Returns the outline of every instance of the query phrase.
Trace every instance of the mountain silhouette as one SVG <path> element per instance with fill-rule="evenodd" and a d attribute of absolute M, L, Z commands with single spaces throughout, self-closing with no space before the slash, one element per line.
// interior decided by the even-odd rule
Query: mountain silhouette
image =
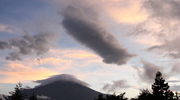
<path fill-rule="evenodd" d="M 95 97 L 99 97 L 97 96 L 101 93 L 96 91 L 92 89 L 91 89 L 88 87 L 73 81 L 69 81 L 68 78 L 70 77 L 66 77 L 63 81 L 62 79 L 60 80 L 54 81 L 44 85 L 41 85 L 31 89 L 26 89 L 24 90 L 29 96 L 34 93 L 36 94 L 34 95 L 42 96 L 46 96 L 52 98 L 49 100 L 94 100 Z M 65 75 L 63 76 L 67 76 L 69 75 Z M 62 77 L 62 75 L 59 76 Z"/>

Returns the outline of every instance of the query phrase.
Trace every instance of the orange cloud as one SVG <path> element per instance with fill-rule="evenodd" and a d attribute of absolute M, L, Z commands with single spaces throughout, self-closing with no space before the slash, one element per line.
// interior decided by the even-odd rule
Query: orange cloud
<path fill-rule="evenodd" d="M 142 1 L 143 0 L 108 0 L 112 2 L 107 2 L 107 0 L 103 0 L 108 3 L 106 4 L 109 6 L 105 7 L 105 8 L 109 16 L 113 18 L 116 21 L 120 23 L 128 23 L 133 24 L 142 22 L 146 20 L 148 16 L 148 14 L 144 11 L 143 11 L 141 7 Z"/>
<path fill-rule="evenodd" d="M 24 82 L 28 82 L 33 80 L 37 80 L 46 78 L 48 76 L 55 75 L 69 69 L 73 70 L 77 70 L 79 68 L 77 67 L 82 67 L 86 66 L 91 63 L 101 63 L 102 61 L 102 59 L 98 56 L 92 53 L 82 50 L 76 49 L 72 50 L 66 49 L 65 50 L 59 49 L 52 49 L 54 50 L 50 50 L 49 54 L 45 57 L 40 59 L 40 60 L 29 58 L 25 58 L 23 62 L 21 61 L 14 61 L 13 64 L 10 60 L 6 62 L 10 64 L 4 65 L 6 67 L 2 67 L 2 69 L 0 69 L 0 75 L 4 76 L 2 77 L 0 77 L 2 83 L 18 83 L 19 81 Z M 51 71 L 50 69 L 43 67 L 39 67 L 42 66 L 49 66 L 53 69 Z"/>
<path fill-rule="evenodd" d="M 159 42 L 155 42 L 147 40 L 135 40 L 138 42 L 143 44 L 152 45 L 150 46 L 157 45 L 162 45 L 164 43 Z"/>
<path fill-rule="evenodd" d="M 83 50 L 77 49 L 71 49 L 73 50 L 68 49 L 64 50 L 58 49 L 52 49 L 54 50 L 50 50 L 50 53 L 55 56 L 57 57 L 58 56 L 62 58 L 66 58 L 81 59 L 89 59 L 96 58 L 100 58 L 100 57 L 94 54 Z"/>
<path fill-rule="evenodd" d="M 22 82 L 35 80 L 47 78 L 47 76 L 49 76 L 58 74 L 57 72 L 49 70 L 45 68 L 41 67 L 37 68 L 32 68 L 21 64 L 11 63 L 13 64 L 9 64 L 5 66 L 7 67 L 2 70 L 0 70 L 0 75 L 3 75 L 3 78 L 1 78 L 1 83 L 18 83 L 20 81 Z"/>
<path fill-rule="evenodd" d="M 69 64 L 73 61 L 71 60 L 64 60 L 60 58 L 48 57 L 50 58 L 44 58 L 39 60 L 39 63 L 42 64 L 47 64 L 56 65 Z M 36 59 L 36 61 L 37 61 L 37 60 Z"/>
<path fill-rule="evenodd" d="M 134 41 L 139 43 L 152 46 L 156 45 L 160 45 L 164 44 L 155 38 L 157 37 L 154 37 L 150 34 L 146 35 L 143 35 L 135 38 Z"/>
<path fill-rule="evenodd" d="M 81 1 L 77 4 L 83 7 L 87 5 L 87 7 L 89 7 L 96 8 L 97 12 L 101 15 L 102 13 L 102 18 L 105 18 L 105 16 L 109 16 L 113 20 L 119 23 L 123 23 L 134 24 L 139 23 L 144 21 L 148 18 L 148 14 L 145 9 L 142 9 L 142 5 L 144 0 L 79 0 Z M 56 4 L 55 5 L 57 6 L 62 5 L 64 3 L 64 5 L 70 5 L 75 3 L 77 1 L 75 0 L 69 0 L 69 2 L 61 2 L 63 1 L 61 0 L 52 0 L 54 1 L 50 3 Z M 107 20 L 106 18 L 105 20 Z"/>

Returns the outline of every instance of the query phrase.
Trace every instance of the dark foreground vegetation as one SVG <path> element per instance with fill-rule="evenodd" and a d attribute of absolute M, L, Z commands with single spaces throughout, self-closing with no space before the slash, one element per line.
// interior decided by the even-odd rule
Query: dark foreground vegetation
<path fill-rule="evenodd" d="M 151 93 L 148 89 L 144 89 L 140 90 L 140 94 L 135 98 L 131 98 L 130 100 L 179 100 L 179 97 L 177 92 L 173 93 L 173 92 L 169 90 L 170 85 L 169 87 L 168 83 L 165 83 L 165 81 L 162 76 L 161 72 L 158 71 L 156 74 L 155 79 L 155 81 L 152 86 L 152 91 Z M 11 92 L 9 92 L 10 94 L 10 96 L 3 96 L 4 98 L 2 99 L 9 100 L 41 100 L 39 99 L 38 99 L 36 95 L 34 93 L 30 96 L 29 97 L 27 93 L 23 91 L 22 84 L 20 83 L 14 88 L 15 90 Z M 111 95 L 99 94 L 97 98 L 93 99 L 96 100 L 128 100 L 128 98 L 125 98 L 125 92 L 119 95 L 115 95 L 115 93 Z M 0 100 L 2 100 L 1 98 Z M 59 100 L 61 100 L 60 98 Z"/>
<path fill-rule="evenodd" d="M 155 82 L 152 86 L 152 88 L 153 92 L 151 93 L 148 89 L 144 89 L 140 90 L 140 93 L 137 98 L 131 98 L 131 100 L 179 100 L 179 97 L 177 92 L 175 93 L 174 94 L 171 90 L 170 92 L 169 87 L 170 87 L 167 82 L 166 84 L 165 81 L 162 76 L 161 72 L 157 71 L 159 72 L 156 73 Z M 107 95 L 104 97 L 100 94 L 97 99 L 94 100 L 127 100 L 127 98 L 124 98 L 125 93 L 121 94 L 116 96 L 117 95 Z"/>

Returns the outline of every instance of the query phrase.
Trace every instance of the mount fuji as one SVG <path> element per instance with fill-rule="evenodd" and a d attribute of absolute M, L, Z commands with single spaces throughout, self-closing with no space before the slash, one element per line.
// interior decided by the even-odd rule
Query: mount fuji
<path fill-rule="evenodd" d="M 97 96 L 101 93 L 89 88 L 89 84 L 86 83 L 80 80 L 79 80 L 72 75 L 66 74 L 63 74 L 59 75 L 53 76 L 49 78 L 48 79 L 35 81 L 35 82 L 40 83 L 40 85 L 30 89 L 26 89 L 24 90 L 28 95 L 32 95 L 30 94 L 35 93 L 35 95 L 47 97 L 46 100 L 48 99 L 49 100 L 94 100 L 95 97 L 99 97 Z"/>

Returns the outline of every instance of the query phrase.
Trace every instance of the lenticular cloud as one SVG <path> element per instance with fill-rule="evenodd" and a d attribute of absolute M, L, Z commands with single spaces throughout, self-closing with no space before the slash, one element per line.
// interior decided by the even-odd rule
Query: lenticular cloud
<path fill-rule="evenodd" d="M 78 42 L 94 51 L 96 53 L 103 58 L 103 62 L 108 63 L 108 64 L 112 63 L 120 65 L 124 64 L 131 58 L 136 55 L 134 55 L 129 53 L 128 50 L 125 49 L 115 36 L 111 33 L 99 22 L 88 16 L 90 15 L 86 14 L 83 8 L 73 6 L 69 6 L 68 8 L 61 13 L 63 17 L 62 26 L 66 29 L 67 33 L 68 34 L 72 37 Z"/>
<path fill-rule="evenodd" d="M 83 86 L 89 87 L 89 84 L 80 80 L 76 78 L 72 75 L 68 74 L 62 74 L 60 75 L 56 75 L 52 76 L 49 78 L 42 80 L 38 80 L 33 82 L 40 83 L 39 87 L 40 86 L 42 86 L 50 84 L 54 82 L 61 81 L 66 81 L 75 83 L 79 84 Z"/>

